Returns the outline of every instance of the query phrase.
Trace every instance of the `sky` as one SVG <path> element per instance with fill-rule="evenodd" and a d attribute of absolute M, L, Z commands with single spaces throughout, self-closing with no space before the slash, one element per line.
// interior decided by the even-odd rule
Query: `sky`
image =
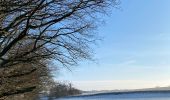
<path fill-rule="evenodd" d="M 120 9 L 111 9 L 110 15 L 108 17 L 104 17 L 105 23 L 104 25 L 100 25 L 97 31 L 103 38 L 94 49 L 95 54 L 94 57 L 97 60 L 93 62 L 88 61 L 86 62 L 81 62 L 78 66 L 72 67 L 72 72 L 66 69 L 62 69 L 59 75 L 57 75 L 56 80 L 59 80 L 72 82 L 75 87 L 84 90 L 103 90 L 126 89 L 131 89 L 146 88 L 160 86 L 170 86 L 170 5 L 170 0 L 121 0 Z"/>

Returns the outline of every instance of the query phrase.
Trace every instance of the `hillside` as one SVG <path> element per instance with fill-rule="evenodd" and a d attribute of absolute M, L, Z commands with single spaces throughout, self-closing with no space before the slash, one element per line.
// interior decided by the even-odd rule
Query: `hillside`
<path fill-rule="evenodd" d="M 125 90 L 108 90 L 94 91 L 96 90 L 90 91 L 85 91 L 81 94 L 84 95 L 90 95 L 105 94 L 110 94 L 110 93 L 114 94 L 118 94 L 131 93 L 139 93 L 148 92 L 146 93 L 151 92 L 170 92 L 170 86 L 166 87 L 161 87 L 149 88 L 139 89 Z"/>

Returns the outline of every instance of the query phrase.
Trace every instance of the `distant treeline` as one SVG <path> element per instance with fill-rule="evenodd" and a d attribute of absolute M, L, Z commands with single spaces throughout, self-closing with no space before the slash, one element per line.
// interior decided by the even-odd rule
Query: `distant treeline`
<path fill-rule="evenodd" d="M 81 94 L 81 91 L 73 87 L 71 83 L 65 84 L 67 83 L 56 83 L 55 86 L 52 87 L 49 92 L 49 97 L 53 97 L 57 98 L 67 96 L 69 96 Z"/>

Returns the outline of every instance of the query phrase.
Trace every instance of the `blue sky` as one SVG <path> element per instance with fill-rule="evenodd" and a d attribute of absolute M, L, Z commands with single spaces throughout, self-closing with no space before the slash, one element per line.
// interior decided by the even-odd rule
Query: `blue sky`
<path fill-rule="evenodd" d="M 121 0 L 121 9 L 113 9 L 110 16 L 104 18 L 106 23 L 106 24 L 99 26 L 98 33 L 103 37 L 103 41 L 99 42 L 97 47 L 94 48 L 95 54 L 96 62 L 83 62 L 78 66 L 72 68 L 72 72 L 63 69 L 60 74 L 57 78 L 57 80 L 66 80 L 71 82 L 78 88 L 85 90 L 103 90 L 122 89 L 126 89 L 143 88 L 159 86 L 170 86 L 170 5 L 170 0 Z"/>

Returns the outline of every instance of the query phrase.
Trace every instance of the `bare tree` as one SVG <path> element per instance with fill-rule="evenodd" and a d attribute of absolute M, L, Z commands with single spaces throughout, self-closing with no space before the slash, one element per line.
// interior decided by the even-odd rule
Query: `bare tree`
<path fill-rule="evenodd" d="M 51 88 L 49 93 L 49 97 L 54 98 L 54 97 L 57 98 L 65 96 L 70 96 L 77 95 L 81 94 L 82 91 L 77 89 L 73 87 L 71 83 L 65 84 L 67 83 L 62 83 L 56 82 L 58 83 L 54 83 L 56 84 Z"/>
<path fill-rule="evenodd" d="M 31 74 L 37 70 L 37 65 L 42 67 L 42 66 L 46 67 L 48 61 L 55 61 L 58 66 L 62 65 L 67 67 L 68 66 L 77 64 L 78 61 L 85 59 L 91 59 L 91 51 L 89 47 L 91 43 L 94 43 L 96 34 L 92 31 L 95 27 L 96 19 L 98 15 L 105 13 L 106 8 L 117 5 L 117 0 L 0 0 L 0 68 L 2 73 L 1 79 L 9 75 L 4 70 L 20 66 L 27 66 L 29 70 L 26 70 L 26 72 L 19 71 L 19 75 L 15 73 L 15 76 L 13 73 L 12 75 L 17 77 L 22 76 L 26 74 Z M 31 90 L 27 86 L 19 89 L 20 90 L 24 89 L 24 90 Z M 25 70 L 25 67 L 21 67 L 20 70 Z M 14 89 L 17 91 L 17 88 Z"/>

